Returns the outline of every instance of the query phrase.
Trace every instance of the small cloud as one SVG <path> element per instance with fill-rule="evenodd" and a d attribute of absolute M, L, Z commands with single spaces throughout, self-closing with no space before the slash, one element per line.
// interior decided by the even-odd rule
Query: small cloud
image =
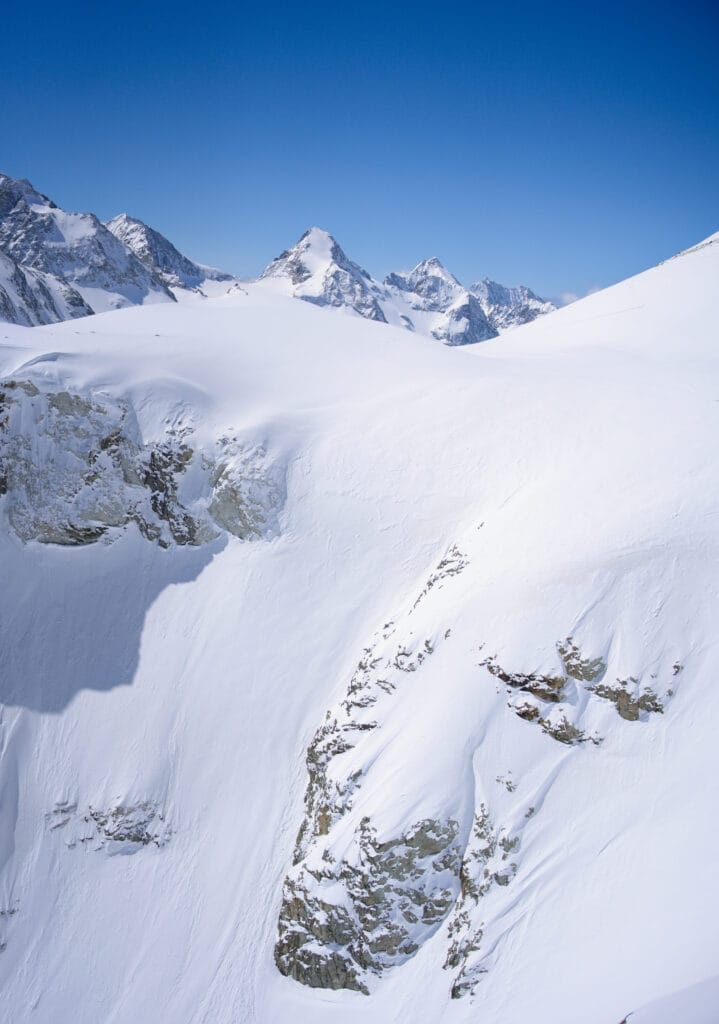
<path fill-rule="evenodd" d="M 582 294 L 569 291 L 562 292 L 552 300 L 556 305 L 562 307 L 570 304 L 582 298 L 586 297 L 602 290 L 602 286 L 595 285 L 589 288 Z"/>

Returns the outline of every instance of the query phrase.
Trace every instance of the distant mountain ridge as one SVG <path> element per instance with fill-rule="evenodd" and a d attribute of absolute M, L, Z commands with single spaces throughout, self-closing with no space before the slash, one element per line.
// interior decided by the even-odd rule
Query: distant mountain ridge
<path fill-rule="evenodd" d="M 191 262 L 158 232 L 139 221 L 122 214 L 105 225 L 94 213 L 77 213 L 65 211 L 26 181 L 0 174 L 0 320 L 31 326 L 57 322 L 133 305 L 177 301 L 171 288 L 196 289 L 206 280 L 232 280 L 232 276 Z"/>
<path fill-rule="evenodd" d="M 554 304 L 539 297 L 524 285 L 510 288 L 486 279 L 466 289 L 435 257 L 423 261 L 409 272 L 391 273 L 381 283 L 348 257 L 334 238 L 322 229 L 313 226 L 298 241 L 269 264 L 260 276 L 259 281 L 271 282 L 285 293 L 318 305 L 347 308 L 368 319 L 403 327 L 435 338 L 449 345 L 473 344 L 497 336 L 501 331 L 532 320 L 555 309 Z"/>
<path fill-rule="evenodd" d="M 106 228 L 129 248 L 139 260 L 162 280 L 167 287 L 197 289 L 205 280 L 232 281 L 232 275 L 197 263 L 180 253 L 174 245 L 159 232 L 138 219 L 122 213 L 104 224 Z"/>
<path fill-rule="evenodd" d="M 27 182 L 0 173 L 0 320 L 32 327 L 129 306 L 174 301 L 191 291 L 205 296 L 202 286 L 207 283 L 237 282 L 231 274 L 191 261 L 157 230 L 124 212 L 104 223 L 95 214 L 67 212 Z M 348 257 L 331 234 L 315 226 L 269 264 L 257 279 L 260 286 L 322 306 L 346 309 L 366 319 L 401 327 L 454 346 L 478 343 L 557 308 L 524 286 L 509 288 L 486 278 L 467 288 L 434 257 L 422 261 L 410 271 L 391 273 L 381 282 Z"/>

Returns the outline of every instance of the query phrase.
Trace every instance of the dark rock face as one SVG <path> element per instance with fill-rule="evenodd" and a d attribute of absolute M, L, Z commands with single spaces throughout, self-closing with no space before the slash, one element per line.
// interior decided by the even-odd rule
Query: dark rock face
<path fill-rule="evenodd" d="M 293 864 L 284 882 L 275 955 L 279 971 L 311 987 L 348 988 L 367 993 L 371 979 L 409 959 L 446 920 L 460 892 L 460 874 L 467 829 L 450 812 L 428 816 L 382 836 L 370 816 L 357 814 L 356 801 L 374 757 L 372 745 L 374 733 L 382 728 L 383 709 L 389 708 L 399 687 L 409 686 L 452 632 L 447 628 L 437 639 L 422 635 L 420 623 L 431 619 L 444 586 L 460 575 L 468 563 L 460 550 L 452 545 L 400 619 L 387 621 L 365 648 L 339 705 L 328 713 L 307 751 L 308 784 L 305 795 L 305 811 L 298 835 Z"/>
<path fill-rule="evenodd" d="M 271 459 L 262 445 L 247 446 L 230 437 L 222 437 L 211 451 L 198 452 L 190 445 L 186 433 L 169 430 L 161 440 L 144 444 L 131 405 L 108 398 L 62 390 L 42 391 L 30 380 L 7 380 L 0 383 L 0 508 L 17 536 L 26 541 L 74 546 L 95 543 L 134 523 L 145 538 L 164 547 L 203 544 L 225 530 L 247 541 L 272 536 L 279 531 L 279 516 L 285 500 L 285 466 Z M 203 493 L 189 499 L 182 496 L 183 477 L 193 463 L 200 469 Z"/>
<path fill-rule="evenodd" d="M 150 297 L 174 301 L 174 297 L 156 272 L 145 265 L 92 214 L 70 213 L 62 210 L 47 197 L 36 191 L 30 183 L 0 175 L 0 252 L 11 262 L 11 266 L 0 266 L 0 315 L 13 322 L 33 325 L 88 315 L 95 311 L 92 302 L 83 297 L 82 290 L 107 292 L 111 297 L 108 304 L 122 305 L 137 304 Z"/>
<path fill-rule="evenodd" d="M 400 836 L 380 843 L 368 817 L 363 819 L 355 836 L 353 855 L 336 864 L 327 858 L 317 871 L 304 864 L 285 881 L 275 958 L 280 971 L 311 987 L 348 988 L 368 992 L 363 976 L 366 971 L 377 974 L 411 957 L 447 916 L 458 894 L 461 851 L 457 842 L 458 822 L 424 819 Z M 342 902 L 337 902 L 337 892 L 343 893 Z"/>
<path fill-rule="evenodd" d="M 563 744 L 574 745 L 590 741 L 598 746 L 603 739 L 595 733 L 586 733 L 578 724 L 578 696 L 584 692 L 611 702 L 624 720 L 634 722 L 653 713 L 663 713 L 664 705 L 653 687 L 642 686 L 640 680 L 633 677 L 617 679 L 613 685 L 606 682 L 607 664 L 603 657 L 586 658 L 574 638 L 570 636 L 555 644 L 561 668 L 554 674 L 531 672 L 510 672 L 498 663 L 496 656 L 491 656 L 480 662 L 480 666 L 505 685 L 509 699 L 509 706 L 519 718 L 538 725 L 544 733 Z M 673 676 L 677 675 L 682 667 L 678 664 L 672 667 Z M 670 698 L 674 692 L 667 688 L 666 693 Z"/>
<path fill-rule="evenodd" d="M 140 221 L 123 213 L 107 222 L 104 226 L 129 249 L 151 272 L 155 274 L 170 288 L 198 289 L 205 280 L 232 281 L 232 276 L 216 269 L 202 266 L 187 258 L 165 237 L 159 232 Z"/>
<path fill-rule="evenodd" d="M 470 293 L 465 293 L 456 304 L 452 305 L 445 313 L 445 320 L 441 327 L 433 332 L 437 338 L 452 346 L 459 345 L 475 344 L 497 336 L 498 332 L 488 320 L 479 302 Z"/>
<path fill-rule="evenodd" d="M 67 283 L 42 272 L 22 267 L 9 257 L 0 252 L 0 321 L 32 326 L 89 315 L 94 312 L 78 292 Z"/>

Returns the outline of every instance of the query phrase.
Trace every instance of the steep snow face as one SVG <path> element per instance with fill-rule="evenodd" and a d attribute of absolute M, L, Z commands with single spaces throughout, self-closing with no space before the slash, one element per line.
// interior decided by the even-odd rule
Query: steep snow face
<path fill-rule="evenodd" d="M 195 263 L 180 253 L 172 243 L 160 233 L 142 222 L 123 213 L 107 222 L 105 226 L 132 251 L 139 260 L 154 273 L 170 288 L 197 289 L 207 280 L 218 281 L 232 281 L 232 276 L 221 271 Z"/>
<path fill-rule="evenodd" d="M 279 295 L 265 281 L 212 301 L 126 309 L 89 321 L 0 331 L 0 555 L 6 586 L 0 589 L 0 983 L 5 1014 L 15 1024 L 165 1021 L 169 1024 L 337 1024 L 471 1024 L 618 1024 L 625 1016 L 665 1024 L 659 1010 L 717 1005 L 715 988 L 691 989 L 717 973 L 719 879 L 710 852 L 717 840 L 718 615 L 717 314 L 718 244 L 710 242 L 664 265 L 493 340 L 452 351 L 424 336 Z"/>
<path fill-rule="evenodd" d="M 260 276 L 260 280 L 273 280 L 285 284 L 287 292 L 317 305 L 348 308 L 367 319 L 386 322 L 379 300 L 382 295 L 381 287 L 357 264 L 350 260 L 331 235 L 319 228 L 313 227 L 306 232 L 293 247 L 285 251 L 268 265 Z"/>
<path fill-rule="evenodd" d="M 525 286 L 507 287 L 485 278 L 471 286 L 469 290 L 479 301 L 487 317 L 498 331 L 530 322 L 540 316 L 553 311 L 557 308 L 554 304 L 539 297 Z"/>
<path fill-rule="evenodd" d="M 57 290 L 68 289 L 78 295 L 89 311 L 98 312 L 133 304 L 173 301 L 173 296 L 155 272 L 147 267 L 92 214 L 68 213 L 34 189 L 30 183 L 0 175 L 0 251 L 25 270 L 38 272 L 54 279 Z M 41 322 L 60 318 L 45 315 Z M 72 308 L 77 312 L 82 308 L 76 301 Z"/>

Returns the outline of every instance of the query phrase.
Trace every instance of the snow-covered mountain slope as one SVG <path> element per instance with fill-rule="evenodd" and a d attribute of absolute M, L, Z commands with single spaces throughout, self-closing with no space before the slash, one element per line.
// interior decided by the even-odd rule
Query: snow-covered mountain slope
<path fill-rule="evenodd" d="M 624 1024 L 699 1024 L 716 1024 L 719 1004 L 719 977 L 714 977 L 655 1001 L 639 1010 L 628 1015 Z"/>
<path fill-rule="evenodd" d="M 233 280 L 232 276 L 216 269 L 198 264 L 181 254 L 171 242 L 160 233 L 139 220 L 122 213 L 106 223 L 106 227 L 119 239 L 154 273 L 170 288 L 197 289 L 207 280 L 225 282 Z"/>
<path fill-rule="evenodd" d="M 719 247 L 715 242 L 482 345 L 451 351 L 426 337 L 275 294 L 264 284 L 198 303 L 131 308 L 48 328 L 0 327 L 0 552 L 6 584 L 0 591 L 0 983 L 5 1013 L 14 1024 L 121 1024 L 157 1020 L 173 1024 L 394 1024 L 493 1021 L 509 1024 L 618 1024 L 628 1013 L 654 1024 L 662 1003 L 717 975 L 719 878 L 713 864 L 719 785 L 716 763 L 719 470 L 714 445 L 719 425 L 716 291 Z"/>
<path fill-rule="evenodd" d="M 33 322 L 49 323 L 63 318 L 66 312 L 74 316 L 137 304 L 173 301 L 173 296 L 158 274 L 143 263 L 92 214 L 69 213 L 35 190 L 30 183 L 0 174 L 0 251 L 22 268 L 26 276 L 28 271 L 43 275 L 43 283 L 52 291 L 66 294 L 65 305 L 52 310 L 47 302 L 38 302 Z"/>
<path fill-rule="evenodd" d="M 383 283 L 374 279 L 361 267 L 349 259 L 334 238 L 322 229 L 314 227 L 308 230 L 293 247 L 285 251 L 265 268 L 260 278 L 275 290 L 323 306 L 342 307 L 366 318 L 402 327 L 434 338 L 452 346 L 472 344 L 494 337 L 503 329 L 527 322 L 556 308 L 523 287 L 508 289 L 489 281 L 480 282 L 468 290 L 435 258 L 423 261 L 410 272 L 390 274 Z"/>

